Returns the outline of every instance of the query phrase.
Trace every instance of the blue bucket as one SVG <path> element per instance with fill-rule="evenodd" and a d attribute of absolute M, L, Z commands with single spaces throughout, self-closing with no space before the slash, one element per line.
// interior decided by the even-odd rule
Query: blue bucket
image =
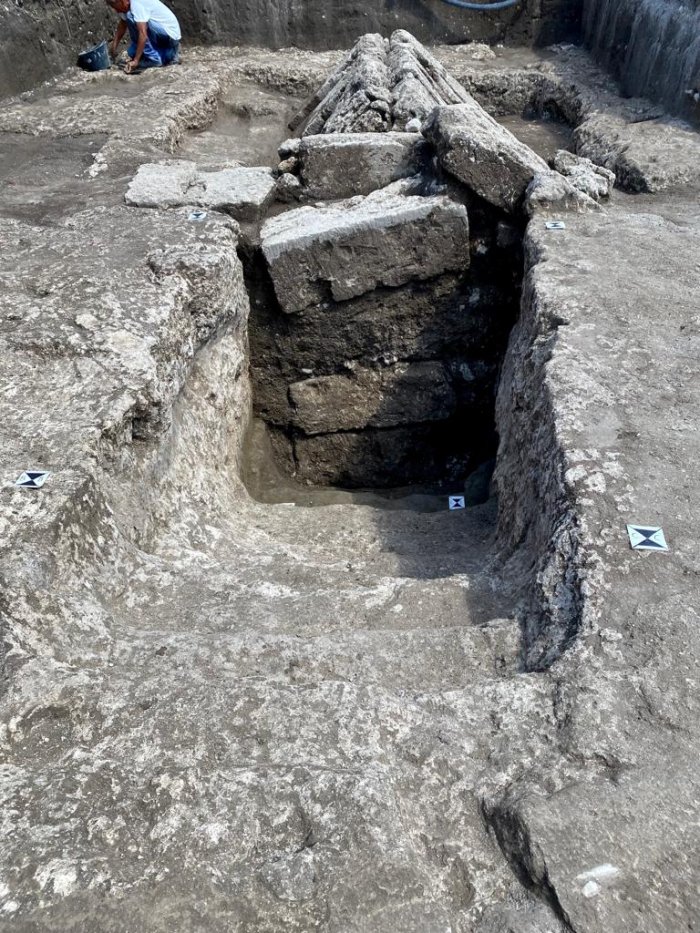
<path fill-rule="evenodd" d="M 107 69 L 111 66 L 107 43 L 106 39 L 99 44 L 79 54 L 77 64 L 86 71 L 97 71 Z"/>

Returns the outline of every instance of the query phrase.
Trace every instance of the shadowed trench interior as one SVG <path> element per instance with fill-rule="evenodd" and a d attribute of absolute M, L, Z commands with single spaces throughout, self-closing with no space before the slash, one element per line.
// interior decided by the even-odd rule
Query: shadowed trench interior
<path fill-rule="evenodd" d="M 284 501 L 298 491 L 321 487 L 380 491 L 391 499 L 410 494 L 465 493 L 468 506 L 487 500 L 498 440 L 493 414 L 500 367 L 518 310 L 522 272 L 523 223 L 442 177 L 431 163 L 412 192 L 428 197 L 445 193 L 468 208 L 469 240 L 460 268 L 395 287 L 379 287 L 349 300 L 335 301 L 329 292 L 323 301 L 292 314 L 281 308 L 260 249 L 252 249 L 244 256 L 251 307 L 249 330 L 254 417 L 245 447 L 243 475 L 250 492 L 263 501 Z"/>

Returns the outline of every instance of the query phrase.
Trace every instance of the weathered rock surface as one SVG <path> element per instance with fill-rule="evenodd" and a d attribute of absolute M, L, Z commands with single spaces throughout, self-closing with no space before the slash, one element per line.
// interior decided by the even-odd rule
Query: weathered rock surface
<path fill-rule="evenodd" d="M 339 133 L 308 136 L 301 139 L 296 156 L 300 178 L 309 197 L 324 200 L 341 199 L 363 194 L 385 187 L 391 183 L 419 172 L 426 158 L 426 146 L 421 136 L 395 132 L 380 133 Z"/>
<path fill-rule="evenodd" d="M 447 418 L 455 411 L 456 399 L 452 384 L 441 362 L 400 363 L 384 369 L 357 368 L 351 373 L 316 377 L 292 384 L 288 389 L 293 412 L 293 424 L 308 435 L 360 429 L 368 426 L 381 428 Z"/>
<path fill-rule="evenodd" d="M 447 171 L 493 205 L 511 212 L 520 206 L 528 186 L 537 173 L 549 171 L 543 160 L 485 112 L 477 102 L 471 99 L 467 102 L 452 106 L 438 107 L 430 114 L 423 127 L 423 135 L 435 146 L 440 162 Z"/>
<path fill-rule="evenodd" d="M 396 30 L 387 41 L 377 35 L 367 34 L 356 43 L 348 57 L 310 100 L 290 124 L 291 128 L 303 127 L 303 136 L 325 133 L 372 132 L 386 132 L 394 129 L 403 131 L 412 120 L 425 118 L 435 106 L 461 102 L 468 99 L 468 94 L 431 53 L 405 30 Z"/>
<path fill-rule="evenodd" d="M 579 211 L 600 210 L 598 202 L 584 192 L 570 180 L 556 171 L 544 171 L 536 174 L 526 190 L 524 206 L 527 214 L 531 216 L 539 212 L 564 211 Z"/>
<path fill-rule="evenodd" d="M 380 132 L 391 128 L 391 98 L 386 43 L 380 35 L 366 34 L 357 41 L 349 54 L 339 67 L 326 81 L 289 126 L 294 129 L 303 122 L 305 136 L 323 132 Z"/>
<path fill-rule="evenodd" d="M 593 113 L 577 127 L 574 134 L 577 153 L 614 172 L 620 185 L 628 190 L 639 192 L 656 192 L 686 185 L 696 185 L 700 177 L 700 136 L 688 126 L 665 117 L 641 122 L 631 122 L 616 114 Z"/>
<path fill-rule="evenodd" d="M 242 167 L 223 169 L 218 171 L 200 172 L 194 163 L 183 161 L 172 161 L 142 165 L 129 186 L 125 198 L 127 204 L 140 207 L 167 208 L 190 205 L 224 212 L 239 220 L 251 220 L 259 218 L 275 196 L 275 180 L 271 169 Z"/>
<path fill-rule="evenodd" d="M 426 279 L 446 271 L 467 268 L 469 263 L 469 228 L 466 209 L 443 195 L 424 197 L 411 194 L 406 183 L 400 182 L 369 195 L 318 207 L 302 207 L 266 221 L 261 229 L 261 244 L 280 306 L 290 314 L 330 297 L 337 301 L 349 299 L 381 286 L 397 286 L 414 279 Z"/>
<path fill-rule="evenodd" d="M 562 175 L 567 177 L 570 183 L 580 191 L 589 197 L 598 200 L 609 197 L 615 185 L 615 176 L 614 172 L 595 164 L 590 160 L 574 154 L 566 150 L 559 150 L 556 154 L 551 166 Z"/>
<path fill-rule="evenodd" d="M 232 221 L 211 215 L 197 225 L 184 212 L 125 209 L 113 162 L 96 178 L 87 171 L 99 134 L 68 141 L 49 89 L 44 100 L 12 108 L 20 127 L 43 112 L 31 154 L 50 148 L 57 158 L 34 202 L 9 170 L 0 209 L 0 418 L 3 428 L 0 522 L 0 929 L 5 933 L 155 933 L 246 930 L 514 933 L 668 933 L 697 927 L 700 712 L 697 492 L 699 226 L 696 189 L 632 198 L 614 193 L 607 211 L 568 216 L 566 236 L 530 224 L 522 314 L 504 365 L 498 409 L 501 575 L 494 574 L 493 505 L 457 512 L 374 509 L 349 496 L 322 509 L 302 497 L 273 507 L 250 501 L 237 476 L 241 439 L 250 410 L 245 334 L 246 302 Z M 169 98 L 166 72 L 160 98 L 130 102 L 134 114 L 154 117 L 136 126 L 139 143 L 170 147 L 188 124 Z M 375 456 L 438 457 L 432 422 L 421 444 L 404 444 L 403 428 L 374 430 Z M 628 520 L 664 524 L 670 553 L 631 552 L 623 527 Z M 343 302 L 362 311 L 357 344 L 402 328 L 397 297 L 387 320 L 372 324 L 370 297 Z M 49 467 L 53 475 L 41 490 L 18 489 L 13 480 L 28 465 Z M 70 110 L 89 135 L 113 106 Z M 409 325 L 406 347 L 436 344 Z M 349 431 L 343 454 L 363 456 L 362 443 Z M 459 418 L 453 431 L 462 441 L 472 426 Z M 321 465 L 339 472 L 327 446 Z M 520 597 L 522 627 L 511 617 Z"/>
<path fill-rule="evenodd" d="M 393 126 L 403 131 L 411 120 L 425 118 L 436 105 L 461 103 L 468 99 L 467 92 L 426 48 L 405 30 L 397 30 L 392 34 L 389 49 L 389 64 L 393 102 L 392 107 Z"/>
<path fill-rule="evenodd" d="M 565 238 L 532 223 L 527 236 L 528 271 L 521 317 L 510 345 L 499 396 L 502 445 L 497 469 L 502 533 L 512 548 L 512 569 L 521 561 L 536 576 L 535 603 L 524 621 L 525 657 L 530 669 L 551 668 L 564 692 L 553 708 L 559 724 L 558 754 L 577 767 L 564 788 L 545 790 L 553 771 L 545 768 L 525 794 L 506 792 L 489 817 L 505 853 L 553 893 L 570 928 L 587 931 L 692 929 L 697 914 L 698 842 L 698 785 L 687 751 L 698 744 L 698 599 L 684 590 L 689 565 L 696 566 L 696 537 L 685 517 L 691 505 L 686 470 L 699 454 L 693 426 L 700 381 L 696 354 L 698 267 L 690 261 L 700 246 L 698 217 L 686 196 L 639 197 L 610 205 L 608 211 L 568 217 Z M 640 521 L 664 526 L 671 554 L 630 551 L 624 524 Z M 537 858 L 528 861 L 518 837 Z M 642 392 L 637 379 L 642 368 L 646 374 Z M 527 553 L 542 555 L 533 567 Z M 668 878 L 685 879 L 669 887 Z"/>
<path fill-rule="evenodd" d="M 280 201 L 284 203 L 292 203 L 301 199 L 303 192 L 303 188 L 298 178 L 292 174 L 284 173 L 277 179 L 275 187 L 275 197 Z"/>

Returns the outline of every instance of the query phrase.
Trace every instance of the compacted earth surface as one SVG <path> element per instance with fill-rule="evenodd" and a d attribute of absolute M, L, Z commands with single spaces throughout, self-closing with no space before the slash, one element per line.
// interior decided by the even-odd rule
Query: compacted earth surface
<path fill-rule="evenodd" d="M 624 99 L 579 50 L 561 47 L 539 54 L 474 46 L 422 50 L 403 33 L 384 43 L 367 36 L 354 53 L 208 49 L 186 53 L 182 65 L 137 76 L 71 73 L 4 104 L 0 116 L 0 497 L 0 931 L 334 931 L 338 933 L 674 933 L 700 931 L 700 658 L 697 410 L 700 402 L 700 140 L 642 99 Z M 670 550 L 631 550 L 626 525 L 663 529 Z M 43 485 L 15 485 L 23 471 L 48 471 Z"/>

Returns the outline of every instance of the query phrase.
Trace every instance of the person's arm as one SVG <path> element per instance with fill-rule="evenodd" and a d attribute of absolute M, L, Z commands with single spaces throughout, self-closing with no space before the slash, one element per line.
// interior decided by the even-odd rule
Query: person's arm
<path fill-rule="evenodd" d="M 110 50 L 112 57 L 116 59 L 117 49 L 127 30 L 127 25 L 125 21 L 120 19 L 112 42 Z"/>
<path fill-rule="evenodd" d="M 148 37 L 147 28 L 147 22 L 137 22 L 138 37 L 134 57 L 127 67 L 129 73 L 137 69 L 139 65 Z"/>

